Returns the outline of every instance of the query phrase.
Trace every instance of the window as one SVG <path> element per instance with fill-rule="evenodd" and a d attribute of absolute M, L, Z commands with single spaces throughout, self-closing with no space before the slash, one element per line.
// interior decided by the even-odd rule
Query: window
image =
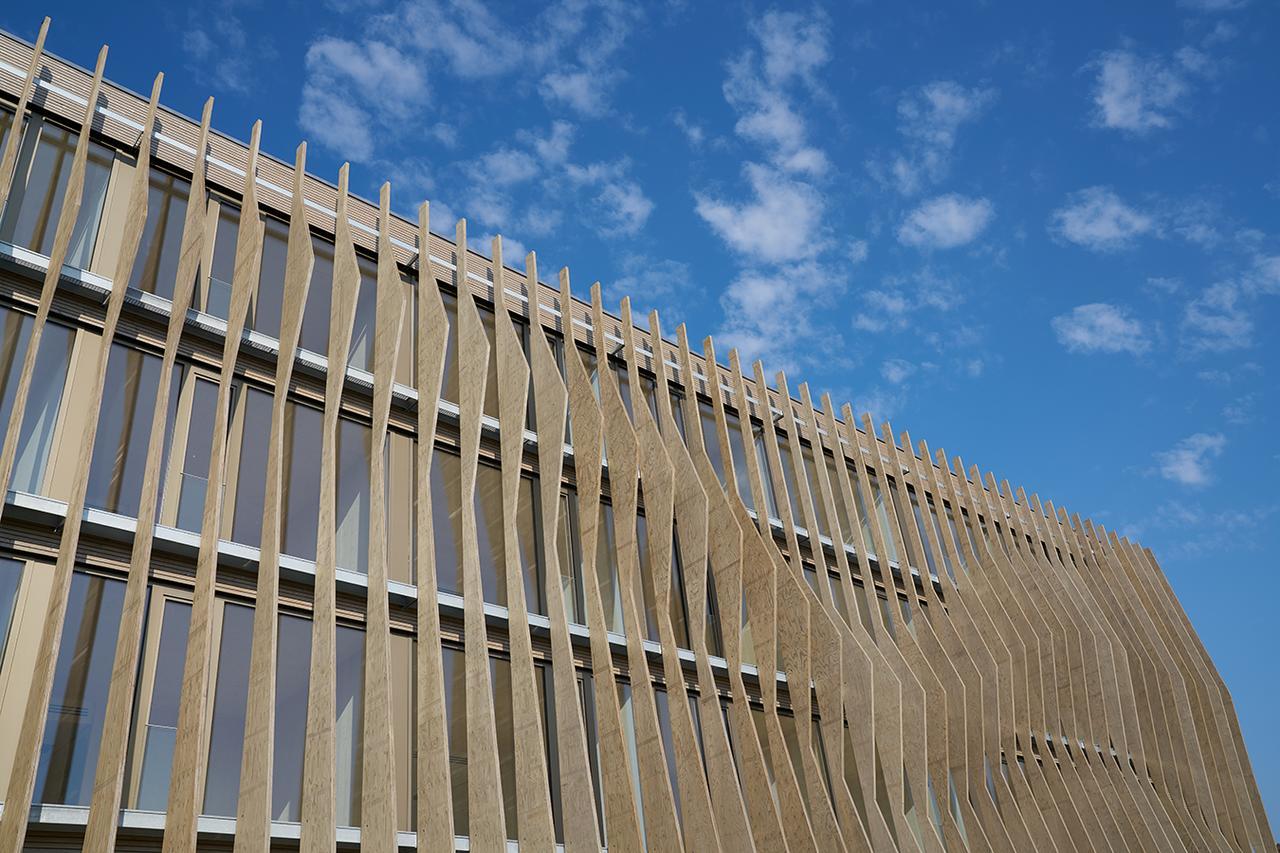
<path fill-rule="evenodd" d="M 258 286 L 247 320 L 248 327 L 264 335 L 278 339 L 280 327 L 284 277 L 287 259 L 288 223 L 270 216 L 263 216 L 264 227 Z"/>
<path fill-rule="evenodd" d="M 162 515 L 164 522 L 180 529 L 196 532 L 201 530 L 211 457 L 213 436 L 217 413 L 218 381 L 214 378 L 187 367 L 177 401 L 177 418 L 169 418 L 174 425 L 169 470 L 165 481 Z M 233 385 L 233 393 L 238 389 Z"/>
<path fill-rule="evenodd" d="M 301 333 L 298 345 L 302 348 L 324 356 L 327 352 L 335 253 L 334 242 L 312 232 L 311 241 L 314 257 L 314 263 L 303 314 Z"/>
<path fill-rule="evenodd" d="M 205 782 L 204 814 L 231 817 L 236 816 L 244 741 L 254 614 L 253 608 L 219 601 L 221 613 L 219 637 L 214 645 L 218 650 L 214 663 L 212 716 L 209 728 L 209 751 Z M 311 622 L 299 617 L 280 614 L 278 632 L 271 815 L 274 820 L 298 821 L 299 815 L 309 676 Z M 343 645 L 341 628 L 338 637 L 340 656 Z M 338 779 L 340 793 L 344 783 Z M 340 667 L 339 682 L 344 674 Z"/>
<path fill-rule="evenodd" d="M 111 344 L 86 497 L 87 506 L 133 517 L 138 515 L 151 427 L 163 360 L 120 344 Z M 177 394 L 176 387 L 171 399 L 167 423 L 172 424 Z M 187 529 L 199 530 L 199 519 L 197 515 L 195 526 Z M 207 477 L 207 464 L 199 476 Z"/>
<path fill-rule="evenodd" d="M 387 550 L 388 574 L 390 579 L 410 584 L 416 583 L 416 530 L 417 496 L 416 443 L 413 437 L 390 431 L 387 442 L 387 496 L 386 500 L 388 545 Z"/>
<path fill-rule="evenodd" d="M 284 464 L 282 490 L 282 515 L 281 552 L 307 560 L 315 560 L 318 521 L 320 460 L 322 455 L 322 429 L 323 413 L 318 409 L 289 401 L 285 408 L 284 437 Z"/>
<path fill-rule="evenodd" d="M 79 134 L 58 127 L 37 117 L 28 120 L 20 147 L 11 194 L 0 222 L 0 239 L 46 255 L 51 253 Z M 113 155 L 110 149 L 90 142 L 80 208 L 72 234 L 65 263 L 82 269 L 90 266 L 111 172 Z"/>
<path fill-rule="evenodd" d="M 44 737 L 41 745 L 35 790 L 35 802 L 87 806 L 90 801 L 110 682 L 125 586 L 122 582 L 75 571 L 72 577 L 58 658 L 55 667 Z"/>
<path fill-rule="evenodd" d="M 190 603 L 154 587 L 151 591 L 147 618 L 149 625 L 138 688 L 138 717 L 136 721 L 135 750 L 129 789 L 136 791 L 133 808 L 163 812 L 166 808 L 178 722 L 179 709 L 191 612 Z"/>
<path fill-rule="evenodd" d="M 726 485 L 726 471 L 721 451 L 714 411 L 710 403 L 699 401 L 698 405 L 702 430 L 704 446 L 713 468 L 716 472 L 722 485 Z"/>
<path fill-rule="evenodd" d="M 336 561 L 339 567 L 367 574 L 369 549 L 370 471 L 371 428 L 340 417 L 337 430 L 337 454 Z"/>
<path fill-rule="evenodd" d="M 10 628 L 13 623 L 23 571 L 23 563 L 7 558 L 0 558 L 0 665 L 4 662 Z"/>
<path fill-rule="evenodd" d="M 439 589 L 456 594 L 463 594 L 461 542 L 461 460 L 451 453 L 436 449 L 432 469 L 432 501 L 438 581 Z M 504 544 L 504 522 L 502 514 L 501 470 L 480 462 L 477 471 L 475 501 L 480 570 L 484 601 L 508 607 Z M 520 481 L 516 533 L 527 608 L 540 614 L 545 612 L 537 553 L 538 543 L 535 519 L 535 481 L 523 476 Z"/>
<path fill-rule="evenodd" d="M 336 635 L 336 682 L 335 733 L 337 824 L 341 826 L 359 826 L 363 757 L 363 697 L 365 632 L 345 626 L 339 626 Z M 302 764 L 300 759 L 297 766 L 301 772 Z"/>
<path fill-rule="evenodd" d="M 42 334 L 25 411 L 20 431 L 10 489 L 32 493 L 42 493 L 46 470 L 54 438 L 75 337 L 72 330 L 54 323 L 47 323 Z M 26 350 L 25 344 L 10 363 L 8 377 L 4 381 L 4 413 L 8 422 Z M 30 325 L 24 324 L 29 331 Z"/>
<path fill-rule="evenodd" d="M 577 496 L 575 491 L 567 490 L 561 493 L 561 502 L 557 536 L 557 546 L 561 588 L 568 621 L 582 625 L 587 623 L 583 596 L 580 530 L 578 524 Z"/>
<path fill-rule="evenodd" d="M 168 299 L 173 298 L 190 186 L 188 181 L 153 168 L 150 178 L 147 216 L 129 286 Z"/>
<path fill-rule="evenodd" d="M 211 662 L 213 696 L 211 722 L 209 728 L 209 751 L 206 769 L 203 813 L 216 816 L 236 817 L 248 688 L 248 672 L 253 630 L 253 609 L 242 605 L 226 604 L 220 608 L 219 637 L 213 648 L 217 649 L 217 655 Z M 306 666 L 296 661 L 289 662 L 291 667 L 305 670 Z"/>
<path fill-rule="evenodd" d="M 625 634 L 620 581 L 618 568 L 613 510 L 610 504 L 601 501 L 599 508 L 596 566 L 599 591 L 603 605 L 607 631 L 619 634 Z"/>
<path fill-rule="evenodd" d="M 229 519 L 230 527 L 227 537 L 236 542 L 257 547 L 260 542 L 263 510 L 268 438 L 271 424 L 272 394 L 246 385 L 238 396 L 233 436 L 238 446 L 228 448 L 229 472 L 227 487 L 224 496 L 224 517 Z"/>
<path fill-rule="evenodd" d="M 216 217 L 212 237 L 213 241 L 210 266 L 207 276 L 203 277 L 205 286 L 202 294 L 198 289 L 193 299 L 197 306 L 202 306 L 204 312 L 227 320 L 229 311 L 235 264 L 236 247 L 240 217 L 240 208 L 233 203 L 221 198 L 213 197 L 209 201 L 211 217 Z"/>
<path fill-rule="evenodd" d="M 441 395 L 444 399 L 455 403 L 459 401 L 459 370 L 456 356 L 458 345 L 457 297 L 452 294 L 442 293 L 442 297 L 449 324 L 449 334 L 445 358 L 444 379 Z M 496 351 L 495 319 L 492 311 L 477 305 L 480 316 L 489 346 L 489 353 L 483 413 L 496 418 L 499 412 Z"/>

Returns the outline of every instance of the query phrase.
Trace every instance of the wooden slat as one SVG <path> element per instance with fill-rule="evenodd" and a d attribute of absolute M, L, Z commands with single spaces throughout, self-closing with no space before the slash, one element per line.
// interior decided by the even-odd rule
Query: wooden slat
<path fill-rule="evenodd" d="M 566 345 L 565 361 L 568 374 L 569 410 L 573 437 L 584 601 L 590 638 L 593 689 L 607 848 L 628 851 L 643 850 L 636 797 L 632 784 L 632 763 L 621 726 L 621 710 L 597 571 L 597 551 L 601 510 L 601 461 L 603 452 L 603 414 L 585 366 L 575 347 Z M 593 340 L 598 371 L 607 371 L 607 351 L 597 335 Z M 565 270 L 560 275 L 561 305 L 572 305 L 569 274 Z"/>
<path fill-rule="evenodd" d="M 461 552 L 465 621 L 465 662 L 466 680 L 468 795 L 471 843 L 481 850 L 498 849 L 506 843 L 506 831 L 485 620 L 482 582 L 479 561 L 475 500 L 479 443 L 489 357 L 493 356 L 474 300 L 466 291 L 466 222 L 460 219 L 456 228 L 458 304 L 457 362 L 459 373 L 459 439 L 461 454 Z"/>
<path fill-rule="evenodd" d="M 312 616 L 305 746 L 302 788 L 300 849 L 306 851 L 331 851 L 336 843 L 336 743 L 334 710 L 336 702 L 336 520 L 339 417 L 361 278 L 347 217 L 349 165 L 345 163 L 339 172 L 333 277 L 330 305 L 326 384 L 322 424 L 315 575 Z"/>
<path fill-rule="evenodd" d="M 164 844 L 166 853 L 195 847 L 197 818 L 202 810 L 206 759 L 206 733 L 212 646 L 216 614 L 215 591 L 219 535 L 222 529 L 223 485 L 227 469 L 227 444 L 235 369 L 249 304 L 257 285 L 263 238 L 256 193 L 251 182 L 242 201 L 237 236 L 231 296 L 211 444 L 209 473 L 204 496 L 200 544 L 185 658 L 177 728 L 168 796 Z M 251 132 L 250 171 L 256 162 L 262 122 L 255 122 Z M 149 177 L 145 163 L 139 158 L 137 192 L 145 200 Z M 129 275 L 115 277 L 121 290 Z"/>
<path fill-rule="evenodd" d="M 28 106 L 35 87 L 36 75 L 43 57 L 43 49 L 51 21 L 47 15 L 42 22 L 30 58 L 22 86 L 15 107 L 13 122 L 8 135 L 3 153 L 0 157 L 0 215 L 4 212 L 10 194 Z M 7 477 L 3 482 L 7 484 Z"/>
<path fill-rule="evenodd" d="M 283 518 L 284 433 L 287 401 L 314 262 L 310 233 L 305 223 L 302 199 L 302 177 L 305 173 L 306 143 L 301 143 L 296 151 L 294 201 L 289 231 L 280 326 L 280 341 L 266 462 L 263 517 L 249 673 L 244 739 L 237 808 L 236 853 L 265 853 L 269 849 L 271 790 L 273 761 L 280 553 Z"/>
<path fill-rule="evenodd" d="M 380 194 L 380 231 L 376 286 L 375 331 L 373 346 L 374 387 L 370 452 L 370 486 L 368 578 L 365 643 L 361 825 L 361 849 L 391 853 L 397 849 L 394 732 L 387 559 L 386 450 L 394 369 L 398 361 L 405 306 L 404 294 L 390 244 L 390 184 L 383 183 Z"/>
<path fill-rule="evenodd" d="M 449 331 L 448 318 L 426 254 L 430 241 L 429 206 L 425 201 L 419 208 L 419 279 L 417 291 L 416 374 L 418 401 L 415 496 L 417 598 L 416 691 L 417 803 L 416 824 L 418 849 L 424 853 L 453 853 L 454 833 L 447 713 L 443 669 L 434 537 L 435 512 L 432 503 L 431 476 L 438 419 L 437 402 L 443 382 Z"/>
<path fill-rule="evenodd" d="M 511 658 L 511 697 L 514 737 L 518 840 L 522 848 L 549 849 L 555 845 L 554 830 L 549 792 L 544 735 L 529 626 L 528 611 L 518 537 L 521 476 L 530 374 L 522 343 L 509 313 L 500 302 L 496 305 L 495 330 L 501 453 L 502 508 L 504 556 Z M 493 239 L 494 293 L 501 293 L 505 287 L 500 236 Z M 544 539 L 550 551 L 556 539 Z M 552 501 L 558 506 L 558 493 Z"/>
<path fill-rule="evenodd" d="M 573 567 L 559 565 L 559 548 L 551 546 L 560 534 L 561 482 L 564 466 L 563 447 L 559 441 L 547 440 L 538 442 L 539 491 L 544 559 L 544 584 L 550 628 L 552 652 L 551 659 L 565 850 L 569 853 L 598 850 L 602 846 L 595 808 L 589 753 L 594 745 L 587 742 L 560 572 L 573 572 Z M 540 436 L 564 436 L 568 413 L 568 393 L 547 337 L 534 325 L 530 330 L 530 363 L 535 406 L 536 429 Z M 527 279 L 536 281 L 536 256 L 530 251 L 525 261 Z M 579 360 L 570 336 L 566 342 L 565 358 Z M 565 268 L 559 273 L 567 288 L 568 272 Z"/>
<path fill-rule="evenodd" d="M 68 536 L 69 548 L 60 549 L 39 647 L 17 744 L 17 749 L 4 801 L 6 806 L 0 820 L 0 851 L 16 853 L 23 845 L 41 749 L 75 559 L 75 545 Z M 54 241 L 36 315 L 33 320 L 19 381 L 13 397 L 10 419 L 0 455 L 0 490 L 7 494 L 40 344 L 81 204 L 93 111 L 86 109 L 65 190 Z M 88 102 L 93 103 L 101 86 L 108 47 L 104 46 L 99 52 Z M 12 135 L 20 134 L 21 114 L 16 114 Z M 0 504 L 0 518 L 5 507 Z"/>

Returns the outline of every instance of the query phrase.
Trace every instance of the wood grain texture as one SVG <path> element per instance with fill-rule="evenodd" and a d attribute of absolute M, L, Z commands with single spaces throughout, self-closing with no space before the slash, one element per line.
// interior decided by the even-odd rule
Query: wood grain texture
<path fill-rule="evenodd" d="M 456 231 L 456 283 L 459 291 L 458 308 L 457 360 L 459 373 L 459 440 L 461 455 L 461 556 L 465 620 L 466 722 L 467 740 L 468 794 L 471 843 L 479 850 L 500 850 L 506 843 L 506 828 L 501 782 L 482 583 L 478 546 L 475 502 L 478 456 L 489 357 L 493 357 L 476 304 L 466 291 L 466 222 L 460 219 Z"/>
<path fill-rule="evenodd" d="M 140 150 L 129 197 L 128 216 L 133 225 L 123 237 L 116 269 L 115 285 L 109 298 L 103 324 L 102 345 L 88 397 L 86 422 L 59 552 L 59 560 L 73 560 L 78 546 L 89 474 L 95 442 L 111 342 L 114 338 L 125 297 L 125 283 L 131 274 L 147 206 L 147 175 L 150 152 L 148 144 Z M 127 733 L 127 707 L 123 706 L 132 696 L 118 680 L 130 679 L 131 661 L 123 672 L 114 668 L 111 690 L 114 700 L 109 698 L 104 732 L 115 737 L 104 736 L 98 762 L 88 825 L 86 829 L 86 846 L 112 847 L 124 767 L 124 728 Z M 146 126 L 153 128 L 163 76 L 158 74 L 153 85 Z"/>
<path fill-rule="evenodd" d="M 10 195 L 22 136 L 23 121 L 26 115 L 31 96 L 34 92 L 37 73 L 42 59 L 44 45 L 52 19 L 46 16 L 41 24 L 15 106 L 13 123 L 0 158 L 0 215 L 4 210 Z M 3 482 L 7 483 L 7 477 Z"/>
<path fill-rule="evenodd" d="M 34 788 L 70 588 L 80 524 L 77 517 L 73 535 L 66 537 L 65 547 L 60 546 L 51 591 L 17 743 L 17 748 L 4 801 L 6 806 L 0 818 L 0 851 L 16 853 L 23 846 Z M 12 402 L 11 415 L 0 456 L 0 490 L 7 494 L 42 335 L 49 315 L 81 204 L 91 128 L 107 55 L 106 45 L 99 52 L 60 213 L 37 312 L 33 320 L 22 368 Z M 11 138 L 19 133 L 21 114 L 16 114 Z M 83 484 L 75 485 L 83 507 Z M 88 462 L 76 467 L 87 471 Z M 0 505 L 0 518 L 5 506 Z"/>
<path fill-rule="evenodd" d="M 271 790 L 273 762 L 279 582 L 283 505 L 284 437 L 287 402 L 315 259 L 309 230 L 305 222 L 301 178 L 305 171 L 306 143 L 300 144 L 296 152 L 293 195 L 283 287 L 279 345 L 265 475 L 264 503 L 249 673 L 249 682 L 237 809 L 236 853 L 265 853 L 269 849 Z"/>
<path fill-rule="evenodd" d="M 621 708 L 598 573 L 598 550 L 602 509 L 601 495 L 604 440 L 602 409 L 581 356 L 574 347 L 565 352 L 574 453 L 574 470 L 577 498 L 584 608 L 586 612 L 592 667 L 592 694 L 596 719 L 606 847 L 629 851 L 644 850 L 636 794 L 632 786 L 633 764 L 622 729 Z M 597 367 L 607 358 L 601 326 L 594 326 L 592 340 Z M 573 305 L 568 271 L 560 274 L 561 306 Z"/>
<path fill-rule="evenodd" d="M 418 394 L 415 495 L 417 599 L 415 689 L 416 702 L 417 792 L 416 824 L 418 848 L 423 853 L 451 853 L 455 849 L 447 715 L 443 670 L 434 533 L 435 516 L 432 502 L 431 475 L 438 422 L 438 401 L 443 383 L 449 332 L 449 323 L 429 256 L 430 234 L 429 204 L 424 202 L 418 210 L 418 268 L 416 340 L 416 389 Z"/>
<path fill-rule="evenodd" d="M 504 850 L 509 818 L 522 848 L 549 849 L 554 842 L 553 801 L 560 800 L 566 849 L 1007 851 L 1265 849 L 1273 842 L 1229 693 L 1150 552 L 1029 492 L 823 398 L 819 408 L 801 383 L 796 400 L 781 372 L 771 388 L 758 361 L 745 376 L 736 351 L 720 366 L 709 338 L 695 355 L 682 327 L 666 342 L 656 312 L 642 331 L 624 299 L 618 316 L 573 300 L 565 270 L 558 291 L 539 283 L 532 254 L 523 273 L 466 250 L 465 222 L 450 241 L 431 233 L 425 204 L 415 227 L 391 214 L 388 188 L 376 208 L 316 180 L 297 166 L 257 160 L 258 128 L 248 150 L 173 113 L 155 135 L 156 88 L 148 111 L 100 79 L 42 52 L 47 20 L 34 47 L 3 39 L 6 60 L 28 71 L 1 82 L 21 122 L 41 85 L 89 95 L 87 111 L 61 95 L 40 105 L 67 126 L 82 124 L 49 265 L 35 308 L 0 457 L 0 482 L 11 475 L 41 339 L 50 318 L 84 302 L 58 286 L 83 188 L 90 128 L 126 153 L 141 144 L 134 173 L 117 161 L 109 193 L 129 210 L 98 237 L 119 243 L 93 262 L 115 268 L 98 343 L 92 339 L 96 308 L 82 315 L 73 363 L 78 384 L 59 417 L 57 448 L 71 448 L 68 423 L 88 427 L 89 439 L 53 462 L 42 488 L 69 503 L 60 541 L 17 549 L 58 548 L 55 566 L 29 582 L 50 588 L 28 651 L 32 684 L 13 734 L 16 758 L 0 828 L 0 851 L 22 847 L 76 555 L 124 572 L 123 557 L 79 532 L 112 339 L 133 310 L 124 299 L 146 217 L 150 155 L 193 177 L 168 328 L 141 334 L 164 352 L 126 589 L 84 846 L 107 849 L 115 842 L 126 757 L 137 752 L 134 679 L 154 671 L 154 648 L 138 667 L 155 523 L 175 516 L 175 469 L 162 458 L 172 366 L 188 359 L 220 374 L 164 839 L 165 850 L 194 849 L 206 767 L 222 484 L 237 485 L 231 404 L 238 371 L 267 386 L 273 378 L 239 353 L 263 247 L 258 202 L 292 209 L 266 471 L 266 483 L 236 849 L 269 850 L 276 653 L 287 397 L 320 400 L 315 375 L 292 375 L 311 275 L 311 229 L 335 231 L 314 589 L 286 587 L 290 605 L 313 610 L 301 847 L 334 849 L 334 639 L 338 615 L 365 625 L 361 844 L 386 851 L 397 843 L 391 629 L 416 628 L 416 842 L 423 851 L 455 848 L 442 639 L 464 644 L 471 850 Z M 437 587 L 431 480 L 449 330 L 437 280 L 458 294 L 457 353 L 461 393 L 455 441 L 452 406 L 442 441 L 462 450 L 462 629 Z M 338 412 L 370 422 L 368 597 L 335 595 Z M 212 348 L 183 331 L 197 271 L 211 268 L 220 202 L 205 203 L 205 173 L 228 193 L 226 166 L 247 167 L 226 336 Z M 387 600 L 387 428 L 409 432 L 416 417 L 416 614 Z M 497 455 L 500 470 L 506 612 L 484 599 L 475 502 L 479 462 Z M 356 250 L 378 254 L 372 397 L 345 376 L 360 283 Z M 540 586 L 550 632 L 536 620 L 516 537 L 528 475 L 537 476 Z M 418 267 L 414 391 L 392 393 L 406 319 L 399 268 L 415 259 Z M 490 654 L 510 653 L 514 754 L 499 753 Z M 21 133 L 12 133 L 0 157 L 0 209 L 10 196 Z M 575 535 L 582 576 L 560 562 L 561 531 Z M 515 763 L 514 815 L 506 814 L 501 767 Z M 550 789 L 544 743 L 554 734 L 560 790 Z M 145 120 L 141 143 L 122 137 L 118 115 Z M 491 345 L 474 299 L 497 310 Z M 597 818 L 592 761 L 598 760 L 604 821 Z M 498 400 L 496 423 L 483 417 L 486 391 Z M 546 331 L 564 340 L 563 374 Z M 193 425 L 177 422 L 172 439 L 181 448 Z M 565 592 L 582 584 L 583 612 Z"/>
<path fill-rule="evenodd" d="M 498 371 L 503 556 L 510 630 L 511 701 L 514 733 L 514 752 L 518 840 L 522 848 L 550 849 L 555 843 L 539 693 L 530 634 L 524 572 L 521 564 L 518 520 L 525 425 L 529 401 L 530 370 L 519 334 L 501 296 L 506 289 L 500 237 L 493 238 L 495 313 L 495 354 Z M 558 508 L 558 493 L 551 501 Z"/>
<path fill-rule="evenodd" d="M 304 764 L 302 785 L 300 850 L 308 851 L 329 851 L 336 845 L 336 750 L 334 709 L 336 702 L 336 519 L 339 417 L 361 278 L 348 219 L 348 197 L 349 165 L 345 163 L 339 172 L 332 287 L 330 305 L 326 384 L 322 424 L 315 576 L 312 617 Z"/>
<path fill-rule="evenodd" d="M 374 374 L 372 437 L 370 441 L 368 591 L 366 603 L 361 824 L 361 849 L 391 853 L 398 848 L 397 843 L 393 708 L 387 554 L 387 492 L 386 449 L 394 369 L 398 360 L 405 301 L 390 242 L 390 184 L 384 184 L 380 190 L 379 249 L 376 284 L 375 332 L 373 346 Z"/>
<path fill-rule="evenodd" d="M 573 566 L 560 566 L 559 548 L 545 547 L 543 575 L 551 638 L 551 663 L 565 848 L 568 853 L 598 850 L 603 844 L 597 820 L 589 754 L 595 745 L 588 743 L 579 695 L 564 592 L 561 583 L 562 573 L 573 573 Z M 564 436 L 568 415 L 568 391 L 547 337 L 535 326 L 530 331 L 530 364 L 533 392 L 536 400 L 535 425 L 539 436 Z M 538 477 L 543 543 L 557 542 L 561 526 L 561 488 L 565 453 L 561 442 L 552 440 L 538 442 Z M 531 251 L 525 259 L 526 279 L 537 282 L 536 256 Z M 561 269 L 562 288 L 568 289 L 568 269 Z M 564 358 L 578 360 L 577 352 L 567 351 Z M 565 340 L 565 346 L 572 347 L 572 333 Z"/>
<path fill-rule="evenodd" d="M 211 446 L 209 474 L 205 491 L 196 573 L 169 790 L 164 842 L 166 853 L 194 848 L 197 822 L 203 803 L 212 644 L 216 613 L 215 588 L 217 578 L 219 534 L 222 528 L 223 484 L 226 476 L 228 453 L 227 444 L 235 370 L 249 306 L 258 282 L 263 238 L 255 182 L 248 181 L 241 202 L 241 213 L 237 233 L 231 297 Z M 256 165 L 262 124 L 256 121 L 251 132 L 250 175 Z M 140 163 L 139 194 L 145 198 L 147 177 Z"/>

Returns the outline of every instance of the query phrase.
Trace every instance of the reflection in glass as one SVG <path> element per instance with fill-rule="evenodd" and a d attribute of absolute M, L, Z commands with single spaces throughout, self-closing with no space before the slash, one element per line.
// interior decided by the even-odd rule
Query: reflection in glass
<path fill-rule="evenodd" d="M 281 613 L 278 624 L 278 636 L 275 709 L 275 739 L 273 755 L 272 806 L 271 811 L 272 819 L 283 821 L 300 821 L 300 815 L 310 663 L 311 621 L 300 617 Z"/>
<path fill-rule="evenodd" d="M 192 392 L 191 411 L 185 448 L 180 464 L 176 526 L 181 529 L 197 532 L 201 530 L 204 505 L 211 459 L 213 431 L 216 420 L 218 388 L 215 382 L 196 378 Z"/>
<path fill-rule="evenodd" d="M 230 537 L 233 541 L 256 547 L 260 542 L 264 501 L 265 473 L 267 465 L 267 449 L 272 413 L 272 394 L 245 385 L 245 393 L 239 395 L 238 406 L 244 408 L 239 417 L 241 424 L 241 442 L 236 480 Z M 230 508 L 224 506 L 224 513 Z"/>
<path fill-rule="evenodd" d="M 87 806 L 91 798 L 98 750 L 101 737 L 125 587 L 123 582 L 76 572 L 72 577 L 43 740 L 41 745 L 35 791 L 35 802 Z"/>
<path fill-rule="evenodd" d="M 369 537 L 369 508 L 371 428 L 342 417 L 338 422 L 337 437 L 338 462 L 336 504 L 336 566 L 365 574 L 368 572 Z"/>
<path fill-rule="evenodd" d="M 75 334 L 72 330 L 54 323 L 47 323 L 42 334 L 19 438 L 10 486 L 13 490 L 41 494 L 68 371 Z M 16 389 L 19 377 L 14 371 L 20 372 L 25 355 L 25 346 L 23 354 L 11 364 L 9 383 Z"/>
<path fill-rule="evenodd" d="M 163 605 L 154 672 L 152 680 L 150 704 L 143 733 L 143 759 L 136 807 L 143 810 L 164 811 L 166 807 L 178 721 L 180 699 L 191 611 L 191 604 L 175 600 L 166 600 Z"/>
<path fill-rule="evenodd" d="M 150 179 L 147 216 L 129 286 L 170 300 L 173 296 L 190 185 L 188 181 L 153 168 Z"/>
<path fill-rule="evenodd" d="M 15 614 L 17 599 L 23 571 L 23 564 L 19 561 L 7 558 L 0 558 L 0 663 L 4 660 L 9 631 Z"/>
<path fill-rule="evenodd" d="M 13 186 L 0 223 L 0 240 L 47 255 L 51 254 L 79 135 L 38 119 L 28 121 L 19 151 Z M 111 172 L 113 154 L 109 149 L 91 142 L 89 146 L 81 203 L 64 263 L 85 269 L 90 265 Z"/>
<path fill-rule="evenodd" d="M 282 519 L 281 553 L 309 560 L 315 560 L 319 502 L 319 480 L 322 439 L 323 414 L 320 410 L 289 401 L 285 408 L 284 439 L 284 460 L 286 464 L 283 474 L 281 515 Z"/>
<path fill-rule="evenodd" d="M 87 505 L 110 512 L 136 517 L 138 513 L 152 421 L 163 360 L 120 344 L 112 344 L 111 348 L 86 496 Z M 169 422 L 173 420 L 171 407 Z"/>
<path fill-rule="evenodd" d="M 248 688 L 248 672 L 253 630 L 253 608 L 227 603 L 223 609 L 216 673 L 213 680 L 213 704 L 206 775 L 203 814 L 227 817 L 236 817 Z"/>

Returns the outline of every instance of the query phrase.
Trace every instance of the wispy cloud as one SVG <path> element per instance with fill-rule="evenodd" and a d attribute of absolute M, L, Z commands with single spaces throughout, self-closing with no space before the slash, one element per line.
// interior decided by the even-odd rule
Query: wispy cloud
<path fill-rule="evenodd" d="M 1144 325 L 1129 314 L 1128 310 L 1122 307 L 1104 303 L 1094 303 L 1077 306 L 1067 313 L 1054 317 L 1050 323 L 1058 340 L 1068 351 L 1080 353 L 1128 353 L 1141 356 L 1150 350 L 1151 343 Z"/>
<path fill-rule="evenodd" d="M 1254 325 L 1252 318 L 1242 303 L 1240 288 L 1233 282 L 1220 282 L 1207 288 L 1197 297 L 1188 303 L 1184 312 L 1182 324 L 1183 344 L 1193 352 L 1207 351 L 1218 352 L 1247 348 L 1252 345 Z"/>
<path fill-rule="evenodd" d="M 1226 437 L 1220 433 L 1196 433 L 1180 441 L 1172 448 L 1155 454 L 1158 473 L 1166 479 L 1190 486 L 1203 486 L 1211 482 L 1210 462 L 1222 454 L 1226 444 Z"/>
<path fill-rule="evenodd" d="M 899 130 L 904 142 L 903 150 L 886 158 L 868 160 L 867 166 L 873 177 L 907 195 L 914 194 L 946 177 L 949 171 L 958 133 L 961 127 L 978 119 L 995 100 L 995 90 L 983 87 L 966 87 L 955 81 L 942 80 L 932 82 L 903 96 L 898 103 Z"/>
<path fill-rule="evenodd" d="M 909 214 L 896 233 L 900 243 L 923 249 L 950 249 L 970 243 L 982 233 L 994 217 L 994 207 L 987 198 L 969 198 L 953 193 L 930 199 L 922 203 Z"/>
<path fill-rule="evenodd" d="M 1154 216 L 1126 203 L 1109 187 L 1093 186 L 1068 195 L 1065 205 L 1051 214 L 1049 228 L 1051 235 L 1094 251 L 1111 252 L 1132 247 L 1139 237 L 1158 232 L 1158 223 Z"/>
<path fill-rule="evenodd" d="M 771 263 L 779 263 L 813 256 L 821 246 L 817 243 L 825 201 L 820 193 L 807 183 L 790 178 L 783 173 L 765 165 L 749 163 L 744 166 L 744 172 L 752 191 L 751 199 L 741 202 L 727 201 L 696 193 L 696 211 L 733 250 L 751 259 Z"/>

